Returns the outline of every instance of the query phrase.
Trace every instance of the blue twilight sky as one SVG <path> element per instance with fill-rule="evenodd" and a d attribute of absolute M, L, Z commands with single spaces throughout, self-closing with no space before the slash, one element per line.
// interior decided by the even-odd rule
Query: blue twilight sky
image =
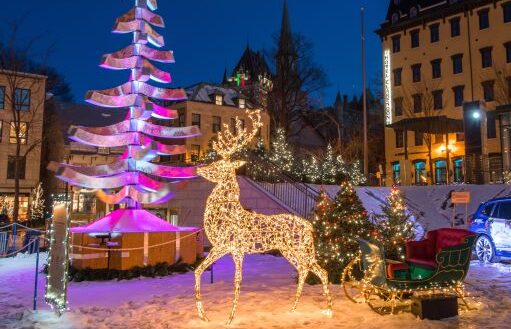
<path fill-rule="evenodd" d="M 283 0 L 159 0 L 158 13 L 165 19 L 166 29 L 158 31 L 164 35 L 168 48 L 174 50 L 177 63 L 164 66 L 173 74 L 174 86 L 187 86 L 200 81 L 220 82 L 225 67 L 232 71 L 243 51 L 248 39 L 253 49 L 269 49 L 272 45 L 272 35 L 280 29 Z M 102 54 L 118 50 L 129 44 L 131 37 L 127 35 L 115 35 L 110 32 L 116 17 L 127 11 L 133 4 L 133 0 L 18 0 L 2 2 L 0 9 L 0 40 L 5 40 L 8 35 L 8 22 L 20 22 L 22 41 L 35 36 L 40 36 L 34 57 L 40 56 L 50 43 L 54 45 L 48 62 L 65 76 L 71 86 L 76 101 L 82 101 L 86 90 L 110 88 L 126 81 L 128 73 L 103 70 L 97 66 Z M 373 32 L 385 17 L 388 0 L 288 0 L 293 31 L 301 33 L 314 42 L 314 60 L 323 67 L 331 84 L 325 92 L 323 104 L 328 105 L 333 102 L 337 90 L 350 95 L 361 91 L 360 28 L 360 7 L 365 6 L 366 13 L 368 81 L 374 80 L 381 71 L 381 52 L 379 39 Z"/>

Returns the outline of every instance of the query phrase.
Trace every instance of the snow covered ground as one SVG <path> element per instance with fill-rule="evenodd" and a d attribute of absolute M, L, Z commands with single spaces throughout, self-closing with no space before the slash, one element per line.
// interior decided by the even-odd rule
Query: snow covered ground
<path fill-rule="evenodd" d="M 215 283 L 210 285 L 210 271 L 203 275 L 203 300 L 211 322 L 204 323 L 197 319 L 195 307 L 193 274 L 189 273 L 162 278 L 86 283 L 71 283 L 69 289 L 70 311 L 60 318 L 56 317 L 44 303 L 44 276 L 39 279 L 39 311 L 31 312 L 34 277 L 35 256 L 20 256 L 15 259 L 0 259 L 0 328 L 62 329 L 66 328 L 81 329 L 130 328 L 137 329 L 222 328 L 230 310 L 232 294 L 233 265 L 230 258 L 223 258 L 216 265 L 214 271 Z M 331 285 L 334 298 L 334 314 L 331 319 L 321 313 L 326 304 L 318 286 L 306 286 L 297 312 L 289 313 L 295 291 L 294 269 L 282 258 L 263 255 L 253 255 L 246 258 L 244 265 L 244 276 L 238 313 L 231 328 L 337 328 L 453 328 L 464 329 L 487 328 L 508 328 L 511 321 L 511 264 L 499 264 L 485 265 L 473 261 L 467 281 L 467 288 L 479 303 L 473 302 L 480 309 L 461 313 L 459 317 L 440 321 L 421 321 L 408 314 L 381 316 L 374 313 L 365 305 L 355 305 L 345 298 L 339 286 Z M 42 254 L 42 265 L 47 255 Z"/>

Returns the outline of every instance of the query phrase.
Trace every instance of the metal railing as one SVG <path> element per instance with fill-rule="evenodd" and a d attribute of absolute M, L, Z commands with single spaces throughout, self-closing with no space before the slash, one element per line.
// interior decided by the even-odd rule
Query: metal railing
<path fill-rule="evenodd" d="M 257 156 L 253 154 L 248 155 L 249 160 L 246 167 L 245 175 L 264 190 L 269 193 L 289 208 L 302 217 L 307 218 L 311 216 L 315 206 L 315 202 L 319 195 L 318 191 L 312 187 L 306 184 L 301 182 L 285 173 L 275 164 L 266 159 Z"/>

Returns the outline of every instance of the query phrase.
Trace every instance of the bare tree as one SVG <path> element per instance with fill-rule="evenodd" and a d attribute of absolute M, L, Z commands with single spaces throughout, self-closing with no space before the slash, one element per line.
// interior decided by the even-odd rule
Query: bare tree
<path fill-rule="evenodd" d="M 511 104 L 511 70 L 507 69 L 507 66 L 500 67 L 494 66 L 495 82 L 495 96 L 494 94 L 495 102 L 499 105 L 506 105 Z"/>
<path fill-rule="evenodd" d="M 412 88 L 405 88 L 404 91 L 402 107 L 404 116 L 408 118 L 433 117 L 444 115 L 445 105 L 445 98 L 441 86 L 441 80 L 431 80 L 429 81 L 424 81 L 413 84 Z M 423 141 L 427 149 L 428 162 L 429 162 L 430 179 L 432 180 L 433 171 L 432 154 L 432 149 L 434 142 L 435 135 L 430 133 L 423 133 Z M 441 92 L 442 96 L 440 97 L 441 103 L 435 104 L 435 92 Z"/>
<path fill-rule="evenodd" d="M 33 38 L 27 41 L 22 47 L 18 41 L 19 29 L 17 24 L 11 24 L 7 42 L 0 47 L 0 73 L 6 85 L 4 90 L 5 108 L 9 114 L 5 122 L 10 131 L 9 142 L 15 145 L 14 162 L 14 199 L 12 221 L 18 222 L 19 216 L 20 182 L 22 175 L 23 164 L 27 156 L 41 145 L 42 137 L 42 126 L 44 106 L 44 99 L 46 92 L 46 77 L 29 72 L 35 72 L 33 64 L 29 59 L 35 44 L 38 38 Z M 31 101 L 32 96 L 42 101 Z"/>
<path fill-rule="evenodd" d="M 283 128 L 286 132 L 288 138 L 295 136 L 304 128 L 303 120 L 303 116 L 313 107 L 315 100 L 319 99 L 319 94 L 328 84 L 326 76 L 322 68 L 315 64 L 313 60 L 313 44 L 300 34 L 294 34 L 292 42 L 296 54 L 280 62 L 278 57 L 276 57 L 278 51 L 279 39 L 276 35 L 274 38 L 276 46 L 274 50 L 270 52 L 271 56 L 275 61 L 273 63 L 276 73 L 273 90 L 268 94 L 268 109 L 271 116 L 273 129 Z"/>

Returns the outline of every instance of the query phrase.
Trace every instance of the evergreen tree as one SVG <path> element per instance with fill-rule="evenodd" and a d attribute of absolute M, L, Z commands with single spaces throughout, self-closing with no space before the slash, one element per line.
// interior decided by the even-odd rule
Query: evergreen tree
<path fill-rule="evenodd" d="M 346 175 L 352 185 L 357 186 L 359 186 L 365 184 L 367 180 L 362 171 L 360 162 L 358 160 L 351 164 L 351 165 L 347 171 L 346 170 Z"/>
<path fill-rule="evenodd" d="M 378 220 L 377 229 L 379 238 L 385 250 L 386 258 L 403 261 L 406 255 L 405 253 L 406 241 L 414 239 L 416 232 L 416 228 L 414 224 L 411 220 L 411 216 L 407 210 L 402 192 L 395 186 L 393 186 L 385 204 L 384 203 L 381 207 L 383 215 L 378 216 Z"/>
<path fill-rule="evenodd" d="M 337 180 L 341 169 L 338 165 L 332 146 L 329 144 L 327 147 L 326 153 L 322 163 L 321 164 L 321 177 L 320 179 L 322 184 L 333 184 L 337 183 Z"/>
<path fill-rule="evenodd" d="M 324 193 L 320 194 L 313 224 L 314 224 L 316 237 L 315 241 L 316 251 L 320 265 L 328 271 L 330 283 L 339 283 L 343 268 L 347 265 L 347 263 L 355 257 L 359 249 L 358 238 L 369 240 L 374 230 L 374 226 L 369 220 L 366 212 L 352 185 L 348 182 L 343 182 L 333 204 L 329 207 L 323 206 L 324 202 Z"/>
<path fill-rule="evenodd" d="M 283 128 L 279 128 L 276 133 L 272 141 L 271 150 L 269 157 L 270 161 L 277 166 L 284 172 L 297 175 L 294 171 L 295 167 L 295 159 L 294 154 L 292 148 L 288 143 L 286 137 L 286 133 Z"/>
<path fill-rule="evenodd" d="M 303 159 L 301 165 L 301 175 L 304 182 L 312 183 L 312 184 L 321 182 L 320 181 L 321 171 L 319 161 L 313 156 L 312 156 L 308 159 Z"/>

